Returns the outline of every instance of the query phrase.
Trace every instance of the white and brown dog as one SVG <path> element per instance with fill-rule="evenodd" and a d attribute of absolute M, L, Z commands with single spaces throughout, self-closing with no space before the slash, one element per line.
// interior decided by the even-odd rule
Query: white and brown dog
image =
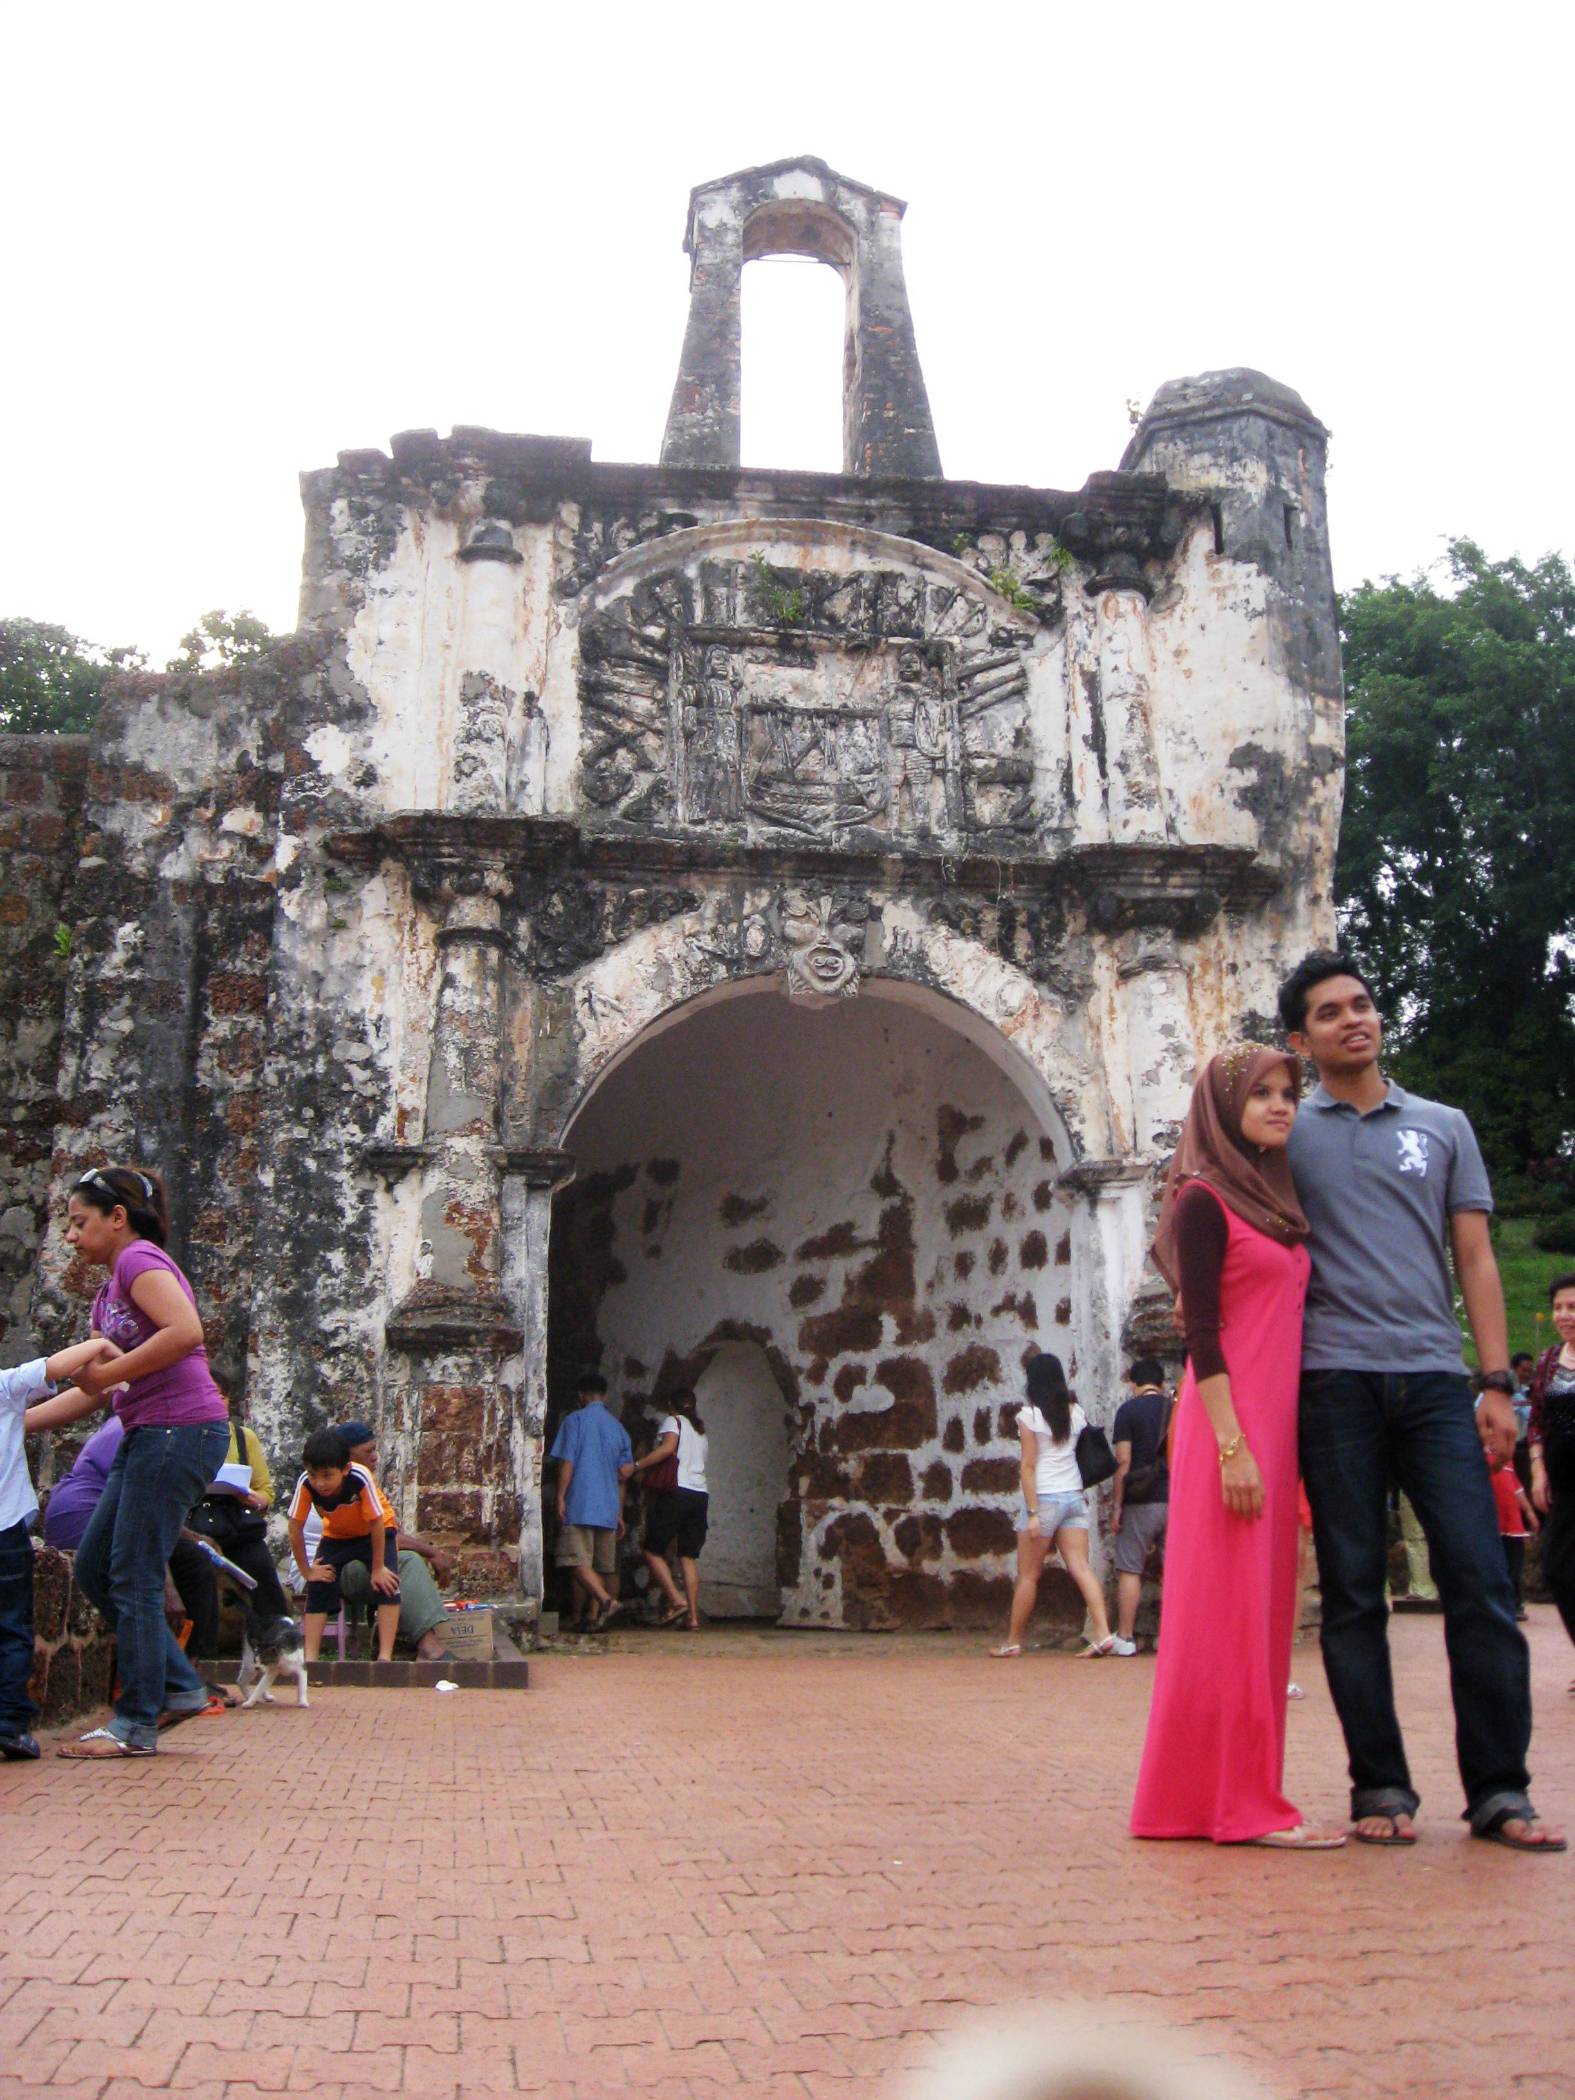
<path fill-rule="evenodd" d="M 261 1703 L 273 1704 L 272 1689 L 281 1673 L 295 1677 L 297 1708 L 309 1707 L 307 1669 L 301 1630 L 294 1620 L 283 1618 L 253 1626 L 249 1616 L 243 1634 L 242 1657 L 236 1685 L 247 1693 L 242 1703 L 243 1711 Z"/>

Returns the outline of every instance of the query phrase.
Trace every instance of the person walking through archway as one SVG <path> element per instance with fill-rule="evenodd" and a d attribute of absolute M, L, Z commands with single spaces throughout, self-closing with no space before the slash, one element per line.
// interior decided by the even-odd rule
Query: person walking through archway
<path fill-rule="evenodd" d="M 1297 1112 L 1301 1070 L 1285 1052 L 1247 1042 L 1211 1059 L 1198 1081 L 1170 1170 L 1153 1251 L 1155 1266 L 1181 1297 L 1189 1361 L 1177 1403 L 1170 1478 L 1167 1561 L 1154 1692 L 1130 1826 L 1133 1836 L 1155 1839 L 1197 1838 L 1305 1851 L 1338 1848 L 1345 1837 L 1311 1828 L 1283 1792 L 1286 1711 L 1297 1565 L 1297 1386 L 1308 1262 L 1307 1223 L 1296 1201 L 1284 1150 Z"/>
<path fill-rule="evenodd" d="M 709 1504 L 706 1467 L 708 1440 L 693 1390 L 680 1387 L 667 1396 L 669 1411 L 660 1424 L 656 1445 L 635 1464 L 635 1478 L 644 1473 L 647 1505 L 643 1553 L 645 1564 L 665 1595 L 669 1606 L 658 1622 L 665 1627 L 683 1622 L 686 1630 L 698 1630 L 699 1559 L 707 1537 Z M 669 1564 L 676 1553 L 684 1587 L 681 1594 Z"/>
<path fill-rule="evenodd" d="M 1114 1654 L 1117 1645 L 1109 1627 L 1103 1591 L 1089 1564 L 1090 1517 L 1077 1459 L 1077 1439 L 1087 1424 L 1083 1408 L 1072 1399 L 1059 1357 L 1043 1351 L 1029 1362 L 1026 1374 L 1027 1400 L 1017 1413 L 1021 1455 L 1021 1495 L 1016 1526 L 1018 1569 L 1005 1643 L 988 1652 L 997 1660 L 1021 1656 L 1024 1631 L 1034 1608 L 1046 1558 L 1053 1546 L 1085 1602 L 1095 1635 L 1082 1652 L 1088 1659 Z"/>
<path fill-rule="evenodd" d="M 169 1630 L 163 1608 L 165 1568 L 190 1511 L 218 1473 L 230 1441 L 227 1405 L 210 1372 L 194 1292 L 166 1249 L 169 1216 L 160 1178 L 129 1167 L 90 1170 L 79 1179 L 69 1196 L 66 1241 L 85 1262 L 111 1271 L 93 1302 L 92 1329 L 123 1351 L 119 1358 L 88 1365 L 75 1375 L 80 1392 L 103 1406 L 111 1394 L 125 1430 L 99 1501 L 75 1555 L 75 1579 L 115 1632 L 120 1691 L 112 1721 L 59 1750 L 59 1756 L 97 1761 L 154 1754 L 159 1731 L 211 1710 L 209 1692 Z"/>

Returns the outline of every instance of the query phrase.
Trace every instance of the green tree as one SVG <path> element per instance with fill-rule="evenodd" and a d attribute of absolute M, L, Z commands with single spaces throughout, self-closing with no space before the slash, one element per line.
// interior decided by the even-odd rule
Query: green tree
<path fill-rule="evenodd" d="M 89 730 L 111 672 L 131 655 L 127 650 L 103 651 L 78 639 L 64 628 L 21 618 L 0 620 L 0 731 L 7 733 L 82 733 Z"/>
<path fill-rule="evenodd" d="M 1390 1065 L 1403 1084 L 1466 1108 L 1494 1170 L 1511 1173 L 1568 1148 L 1575 1133 L 1575 578 L 1565 560 L 1490 562 L 1475 544 L 1460 539 L 1449 546 L 1445 589 L 1426 576 L 1364 584 L 1341 601 L 1347 694 L 1347 783 L 1335 888 L 1342 935 L 1372 974 L 1389 1033 Z"/>
<path fill-rule="evenodd" d="M 209 670 L 249 662 L 265 652 L 273 640 L 268 625 L 246 610 L 233 614 L 218 609 L 205 614 L 181 641 L 178 654 L 165 667 L 172 672 Z"/>

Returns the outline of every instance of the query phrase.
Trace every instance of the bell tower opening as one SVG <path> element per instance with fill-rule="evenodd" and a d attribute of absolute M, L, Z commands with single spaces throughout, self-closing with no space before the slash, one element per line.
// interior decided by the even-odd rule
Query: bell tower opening
<path fill-rule="evenodd" d="M 810 257 L 771 255 L 747 262 L 743 273 L 742 464 L 831 474 L 841 472 L 843 446 L 844 347 L 848 293 L 837 271 Z"/>

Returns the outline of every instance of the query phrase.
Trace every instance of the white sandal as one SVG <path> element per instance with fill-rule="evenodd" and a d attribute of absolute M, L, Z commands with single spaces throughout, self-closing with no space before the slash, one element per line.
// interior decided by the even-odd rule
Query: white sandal
<path fill-rule="evenodd" d="M 1081 1652 L 1081 1659 L 1101 1659 L 1115 1654 L 1115 1635 L 1107 1635 L 1104 1640 L 1098 1643 L 1089 1643 Z"/>
<path fill-rule="evenodd" d="M 1008 1659 L 1021 1656 L 1023 1651 L 1020 1644 L 1006 1644 L 988 1651 L 990 1659 Z"/>
<path fill-rule="evenodd" d="M 1346 1834 L 1319 1831 L 1303 1823 L 1287 1829 L 1266 1833 L 1245 1842 L 1256 1846 L 1271 1849 L 1286 1849 L 1302 1851 L 1318 1851 L 1342 1848 L 1346 1843 Z"/>

